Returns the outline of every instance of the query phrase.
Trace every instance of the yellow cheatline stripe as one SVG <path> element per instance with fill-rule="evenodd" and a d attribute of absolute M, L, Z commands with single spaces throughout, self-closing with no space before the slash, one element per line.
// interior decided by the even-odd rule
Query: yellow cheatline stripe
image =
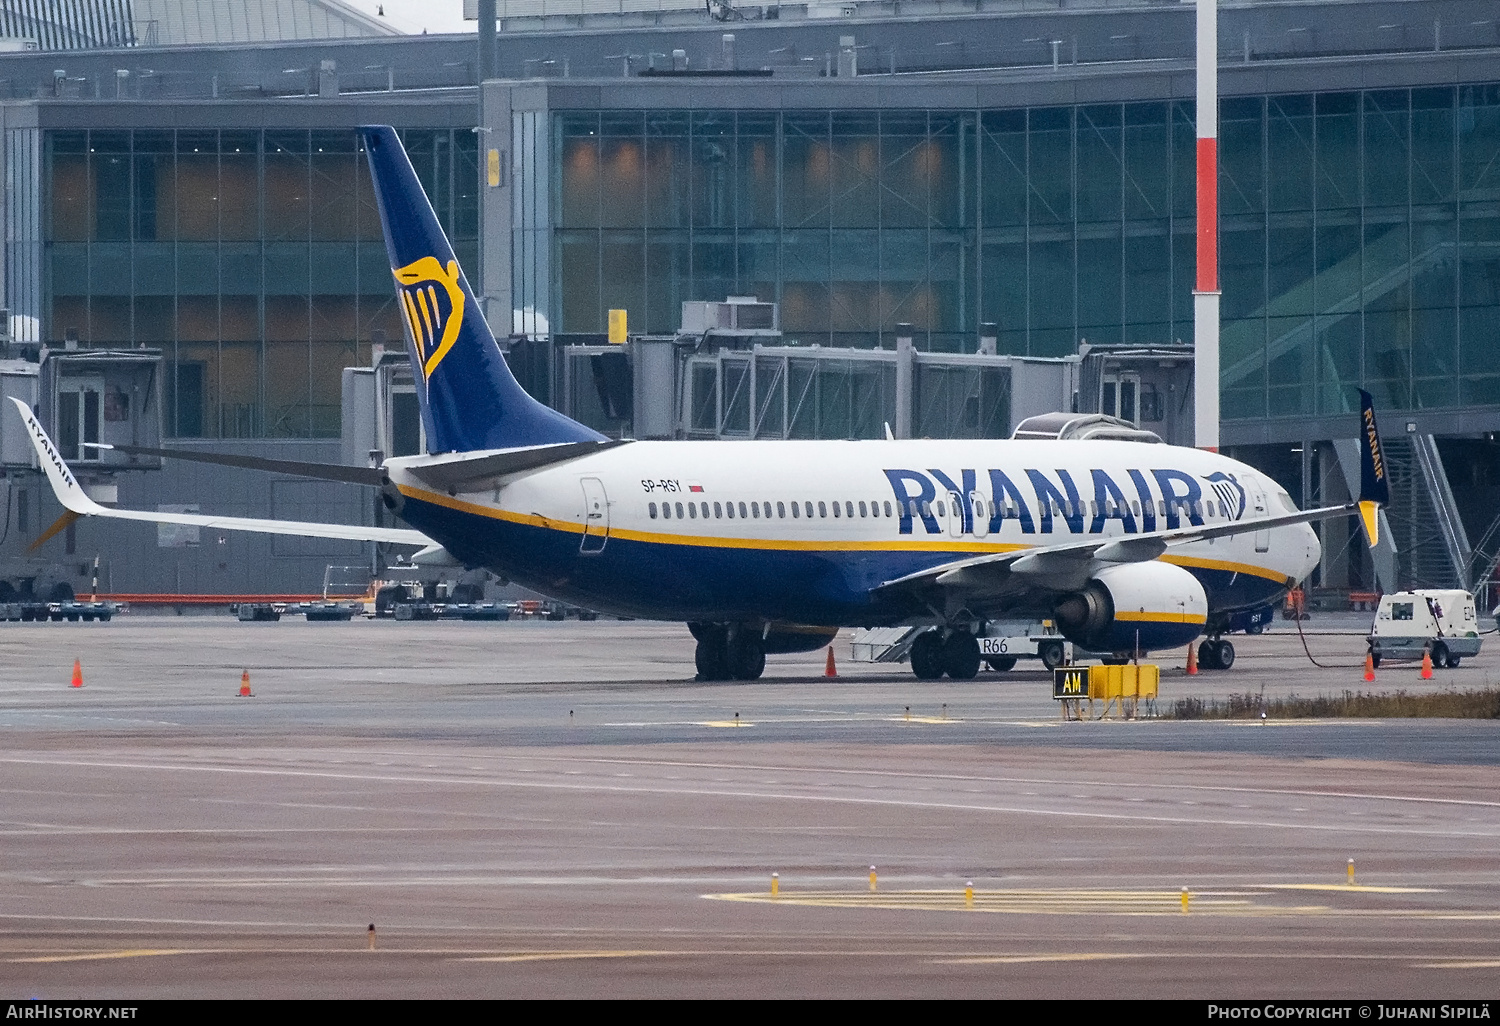
<path fill-rule="evenodd" d="M 1071 962 L 1164 957 L 1142 952 L 1143 953 L 1074 953 L 1044 954 L 1017 956 L 981 956 L 930 960 L 934 964 L 965 965 L 998 964 L 1017 964 L 1047 962 Z"/>
<path fill-rule="evenodd" d="M 474 962 L 518 962 L 587 959 L 664 956 L 681 955 L 694 953 L 656 950 L 594 950 L 592 951 L 565 951 L 531 952 L 492 956 L 458 958 L 453 961 Z"/>
<path fill-rule="evenodd" d="M 223 949 L 128 949 L 116 951 L 30 957 L 7 959 L 9 963 L 55 963 L 157 956 L 222 953 Z"/>
<path fill-rule="evenodd" d="M 1412 893 L 1444 893 L 1443 889 L 1414 887 L 1354 885 L 1344 884 L 1321 884 L 1306 883 L 1302 884 L 1275 884 L 1257 885 L 1266 889 L 1283 890 L 1295 890 L 1405 894 Z"/>
<path fill-rule="evenodd" d="M 1116 610 L 1115 619 L 1123 621 L 1140 622 L 1183 623 L 1201 624 L 1206 622 L 1206 616 L 1176 612 L 1133 612 Z"/>
<path fill-rule="evenodd" d="M 1041 547 L 1026 544 L 985 542 L 976 540 L 948 541 L 914 539 L 910 541 L 796 540 L 739 538 L 681 535 L 610 528 L 609 537 L 649 543 L 702 547 L 813 551 L 923 551 L 983 554 L 1023 551 Z M 398 491 L 405 496 L 457 511 L 508 522 L 582 535 L 584 529 L 581 523 L 555 520 L 535 514 L 524 514 L 477 504 L 405 484 L 397 484 Z M 1261 577 L 1289 587 L 1296 583 L 1273 569 L 1233 562 L 1164 555 L 1159 560 L 1177 565 L 1234 572 Z"/>
<path fill-rule="evenodd" d="M 1296 586 L 1296 581 L 1273 569 L 1243 563 L 1174 555 L 1165 555 L 1158 557 L 1160 561 L 1187 568 L 1192 567 L 1233 572 L 1254 576 L 1273 581 L 1282 586 L 1290 588 Z"/>

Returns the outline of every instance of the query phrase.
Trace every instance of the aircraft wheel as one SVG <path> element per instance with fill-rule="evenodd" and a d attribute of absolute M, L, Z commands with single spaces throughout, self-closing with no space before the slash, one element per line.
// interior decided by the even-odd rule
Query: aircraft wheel
<path fill-rule="evenodd" d="M 1013 669 L 1017 661 L 1016 657 L 1010 656 L 1004 656 L 1002 657 L 990 657 L 985 660 L 986 664 L 990 670 L 997 672 L 1005 672 Z"/>
<path fill-rule="evenodd" d="M 1220 640 L 1218 644 L 1218 652 L 1216 668 L 1223 670 L 1229 670 L 1235 662 L 1236 654 L 1233 644 L 1227 640 Z"/>
<path fill-rule="evenodd" d="M 1461 657 L 1457 655 L 1450 653 L 1446 661 L 1446 668 L 1456 668 L 1460 665 Z"/>
<path fill-rule="evenodd" d="M 1218 669 L 1218 649 L 1216 643 L 1211 640 L 1205 640 L 1198 646 L 1198 665 L 1200 669 L 1209 670 Z"/>
<path fill-rule="evenodd" d="M 1050 671 L 1054 670 L 1063 664 L 1065 652 L 1062 643 L 1054 641 L 1044 643 L 1039 646 L 1038 654 L 1045 668 Z"/>
<path fill-rule="evenodd" d="M 941 639 L 936 631 L 926 631 L 915 639 L 910 650 L 910 660 L 912 671 L 919 680 L 935 680 L 940 678 L 944 671 L 942 660 L 943 647 Z"/>
<path fill-rule="evenodd" d="M 762 640 L 755 632 L 733 629 L 728 633 L 727 656 L 727 668 L 732 679 L 746 681 L 758 679 L 764 670 L 765 662 L 765 654 Z"/>
<path fill-rule="evenodd" d="M 981 660 L 978 643 L 974 636 L 966 631 L 956 631 L 943 643 L 942 656 L 943 668 L 952 679 L 959 680 L 970 680 L 977 676 Z"/>
<path fill-rule="evenodd" d="M 1433 667 L 1442 667 L 1447 665 L 1450 657 L 1450 653 L 1446 645 L 1442 642 L 1437 642 L 1432 646 L 1431 653 L 1431 659 Z"/>
<path fill-rule="evenodd" d="M 723 627 L 704 625 L 703 629 L 697 632 L 695 659 L 698 681 L 716 681 L 729 679 L 727 640 Z"/>

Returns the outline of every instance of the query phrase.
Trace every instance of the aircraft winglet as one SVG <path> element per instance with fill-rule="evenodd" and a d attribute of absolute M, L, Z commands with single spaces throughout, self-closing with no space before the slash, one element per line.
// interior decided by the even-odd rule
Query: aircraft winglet
<path fill-rule="evenodd" d="M 1370 548 L 1375 548 L 1378 543 L 1378 509 L 1389 503 L 1389 487 L 1381 440 L 1376 421 L 1372 397 L 1369 392 L 1360 388 L 1361 408 L 1361 484 L 1358 505 L 1361 518 L 1364 524 Z"/>

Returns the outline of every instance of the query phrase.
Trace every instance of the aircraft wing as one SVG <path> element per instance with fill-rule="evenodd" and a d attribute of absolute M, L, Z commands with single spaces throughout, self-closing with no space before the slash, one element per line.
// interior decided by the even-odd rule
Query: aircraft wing
<path fill-rule="evenodd" d="M 1186 544 L 1354 514 L 1359 511 L 1357 503 L 1268 517 L 1123 536 L 1100 537 L 1064 545 L 999 552 L 954 561 L 885 582 L 880 588 L 920 588 L 931 585 L 985 593 L 1004 586 L 1011 575 L 1054 579 L 1063 589 L 1077 583 L 1071 579 L 1086 576 L 1101 564 L 1153 561 L 1172 548 Z"/>
<path fill-rule="evenodd" d="M 213 529 L 361 541 L 370 541 L 427 547 L 436 545 L 430 538 L 416 530 L 249 518 L 112 509 L 98 505 L 85 494 L 30 409 L 21 400 L 11 397 L 30 434 L 41 465 L 59 502 L 74 516 L 98 516 L 107 518 L 182 525 Z"/>

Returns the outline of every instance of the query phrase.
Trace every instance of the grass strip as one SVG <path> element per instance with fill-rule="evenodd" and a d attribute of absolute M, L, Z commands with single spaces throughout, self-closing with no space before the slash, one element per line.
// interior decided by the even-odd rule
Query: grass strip
<path fill-rule="evenodd" d="M 1263 712 L 1267 718 L 1284 719 L 1319 718 L 1500 718 L 1500 686 L 1415 694 L 1402 690 L 1374 693 L 1347 690 L 1335 695 L 1269 697 L 1254 693 L 1235 694 L 1223 699 L 1177 698 L 1167 712 L 1167 718 L 1183 720 L 1214 719 L 1259 719 Z"/>

